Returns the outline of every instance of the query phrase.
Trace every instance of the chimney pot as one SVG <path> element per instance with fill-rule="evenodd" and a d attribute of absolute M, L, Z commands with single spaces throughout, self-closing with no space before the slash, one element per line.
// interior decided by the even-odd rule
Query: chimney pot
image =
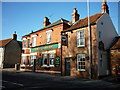
<path fill-rule="evenodd" d="M 48 21 L 50 20 L 46 17 L 44 17 L 44 23 L 43 21 L 44 27 L 45 27 L 50 24 L 52 24 Z"/>
<path fill-rule="evenodd" d="M 12 36 L 12 39 L 15 40 L 17 40 L 17 37 L 16 30 Z"/>
<path fill-rule="evenodd" d="M 75 7 L 74 10 L 74 12 L 72 14 L 72 23 L 77 22 L 75 21 L 79 20 L 79 16 L 80 16 L 77 11 Z"/>

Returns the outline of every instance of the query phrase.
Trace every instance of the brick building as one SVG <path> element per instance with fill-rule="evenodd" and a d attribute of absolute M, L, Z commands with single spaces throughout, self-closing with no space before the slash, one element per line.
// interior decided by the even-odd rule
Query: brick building
<path fill-rule="evenodd" d="M 20 63 L 21 59 L 22 44 L 22 42 L 18 41 L 17 40 L 17 34 L 15 33 L 11 36 L 13 37 L 8 39 L 2 40 L 0 40 L 0 68 L 12 68 L 16 65 L 14 64 Z"/>
<path fill-rule="evenodd" d="M 36 63 L 36 72 L 48 73 L 55 74 L 61 74 L 61 31 L 62 31 L 67 28 L 70 27 L 69 23 L 70 22 L 66 20 L 61 18 L 61 19 L 51 24 L 48 18 L 46 16 L 44 19 L 43 25 L 44 23 L 44 27 L 39 30 L 23 36 L 22 38 L 23 42 L 23 44 L 22 51 L 23 49 L 21 64 L 21 69 L 28 70 L 26 69 L 32 70 L 34 59 Z"/>
<path fill-rule="evenodd" d="M 76 18 L 71 27 L 66 29 L 67 30 L 62 31 L 63 40 L 62 51 L 62 75 L 73 76 L 85 78 L 100 78 L 98 77 L 109 75 L 110 70 L 109 66 L 108 51 L 107 51 L 109 48 L 112 41 L 118 34 L 117 34 L 110 17 L 109 14 L 109 8 L 105 0 L 102 3 L 102 12 L 94 15 L 90 16 L 90 44 L 89 43 L 88 23 L 88 17 L 81 19 L 78 18 L 79 16 L 76 9 L 74 9 L 74 13 L 71 15 Z M 64 40 L 65 36 L 68 39 Z M 89 44 L 90 45 L 90 49 L 89 48 Z M 90 55 L 89 53 L 89 49 L 90 51 Z M 65 40 L 66 42 L 64 42 Z M 67 42 L 67 44 L 65 43 Z M 90 59 L 91 57 L 91 61 Z"/>
<path fill-rule="evenodd" d="M 110 48 L 110 61 L 111 59 L 110 64 L 111 75 L 115 76 L 116 74 L 117 67 L 120 66 L 120 36 L 117 37 L 116 36 Z"/>

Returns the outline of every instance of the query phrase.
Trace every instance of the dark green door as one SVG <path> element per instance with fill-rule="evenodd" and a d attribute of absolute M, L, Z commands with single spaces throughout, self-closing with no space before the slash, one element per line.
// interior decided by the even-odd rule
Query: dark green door
<path fill-rule="evenodd" d="M 70 59 L 69 58 L 65 58 L 65 74 L 66 76 L 70 76 Z"/>

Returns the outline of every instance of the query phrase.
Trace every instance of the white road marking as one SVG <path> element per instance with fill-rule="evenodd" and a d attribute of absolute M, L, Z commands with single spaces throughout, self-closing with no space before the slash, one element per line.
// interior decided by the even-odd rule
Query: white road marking
<path fill-rule="evenodd" d="M 22 84 L 13 82 L 2 80 L 0 80 L 0 81 L 13 84 L 21 86 L 25 86 Z"/>
<path fill-rule="evenodd" d="M 0 88 L 5 88 L 5 86 L 0 86 Z"/>

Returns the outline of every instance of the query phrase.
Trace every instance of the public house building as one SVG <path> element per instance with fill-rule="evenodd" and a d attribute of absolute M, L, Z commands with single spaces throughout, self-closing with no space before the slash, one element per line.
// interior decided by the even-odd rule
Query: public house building
<path fill-rule="evenodd" d="M 23 49 L 22 55 L 21 66 L 21 70 L 32 70 L 32 68 L 34 65 L 34 59 L 35 61 L 36 66 L 35 64 L 36 73 L 37 72 L 53 74 L 61 74 L 61 31 L 62 31 L 67 28 L 70 27 L 69 23 L 70 22 L 66 20 L 61 18 L 61 19 L 51 24 L 48 18 L 46 16 L 43 23 L 44 27 L 37 31 L 29 33 L 30 34 L 24 35 L 22 38 L 23 44 L 22 51 Z"/>

